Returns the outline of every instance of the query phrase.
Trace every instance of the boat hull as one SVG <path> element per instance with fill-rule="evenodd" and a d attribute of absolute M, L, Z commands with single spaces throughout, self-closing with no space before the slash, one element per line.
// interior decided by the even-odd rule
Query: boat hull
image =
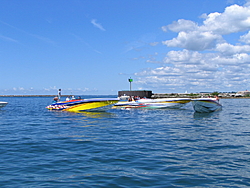
<path fill-rule="evenodd" d="M 8 103 L 9 102 L 0 102 L 0 108 L 5 107 Z"/>
<path fill-rule="evenodd" d="M 191 101 L 191 99 L 185 98 L 163 98 L 161 99 L 141 99 L 136 101 L 126 102 L 119 102 L 112 107 L 115 108 L 119 109 L 129 108 L 142 108 L 151 109 L 170 108 L 180 108 L 184 106 Z"/>
<path fill-rule="evenodd" d="M 103 111 L 110 108 L 116 103 L 120 100 L 116 98 L 102 98 L 100 99 L 87 99 L 75 100 L 59 102 L 53 104 L 46 107 L 46 108 L 50 110 L 65 111 L 73 112 L 90 111 L 99 111 L 99 110 Z"/>
<path fill-rule="evenodd" d="M 193 108 L 196 112 L 203 113 L 213 112 L 218 111 L 222 109 L 222 106 L 216 98 L 201 98 L 199 99 L 192 99 L 192 102 Z"/>

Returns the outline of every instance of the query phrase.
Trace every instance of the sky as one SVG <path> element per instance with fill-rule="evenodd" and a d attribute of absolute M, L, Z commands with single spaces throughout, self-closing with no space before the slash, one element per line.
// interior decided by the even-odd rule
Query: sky
<path fill-rule="evenodd" d="M 129 77 L 133 79 L 131 86 L 132 90 L 150 90 L 154 93 L 169 93 L 226 92 L 250 90 L 250 1 L 242 0 L 92 0 L 0 0 L 0 91 L 0 95 L 25 94 L 57 94 L 58 88 L 62 89 L 62 94 L 87 95 L 115 95 L 120 91 L 130 89 Z"/>

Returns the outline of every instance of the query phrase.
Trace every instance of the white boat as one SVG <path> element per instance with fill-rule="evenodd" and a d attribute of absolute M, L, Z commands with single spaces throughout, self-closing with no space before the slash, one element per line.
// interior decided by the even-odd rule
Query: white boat
<path fill-rule="evenodd" d="M 112 107 L 115 108 L 119 108 L 123 109 L 130 108 L 144 108 L 148 109 L 163 108 L 180 108 L 184 106 L 192 100 L 188 98 L 161 98 L 159 99 L 141 99 L 134 101 L 121 101 L 117 103 Z"/>
<path fill-rule="evenodd" d="M 124 94 L 124 95 L 119 97 L 120 100 L 127 100 L 131 97 L 129 96 L 128 96 Z"/>
<path fill-rule="evenodd" d="M 220 104 L 218 99 L 216 98 L 200 98 L 196 99 L 192 99 L 192 104 L 195 111 L 200 113 L 204 113 L 217 111 L 222 109 L 222 105 Z"/>
<path fill-rule="evenodd" d="M 9 103 L 7 102 L 1 102 L 0 100 L 0 108 L 1 108 L 7 105 Z"/>

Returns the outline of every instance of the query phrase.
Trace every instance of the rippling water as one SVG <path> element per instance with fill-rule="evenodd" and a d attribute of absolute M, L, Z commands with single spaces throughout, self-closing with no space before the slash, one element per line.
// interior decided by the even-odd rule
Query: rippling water
<path fill-rule="evenodd" d="M 10 102 L 7 106 L 0 110 L 0 187 L 7 187 L 133 187 L 250 187 L 250 99 L 221 99 L 223 110 L 215 113 L 201 114 L 195 114 L 190 103 L 182 109 L 146 110 L 139 109 L 125 110 L 111 109 L 105 112 L 77 113 L 48 111 L 45 107 L 51 103 L 51 98 L 43 97 L 0 97 L 1 101 Z"/>

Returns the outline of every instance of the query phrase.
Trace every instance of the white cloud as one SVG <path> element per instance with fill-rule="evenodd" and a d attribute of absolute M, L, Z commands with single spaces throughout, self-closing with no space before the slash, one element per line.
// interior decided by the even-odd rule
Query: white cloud
<path fill-rule="evenodd" d="M 248 33 L 243 35 L 240 37 L 240 41 L 247 44 L 250 44 L 250 32 L 248 32 Z"/>
<path fill-rule="evenodd" d="M 228 91 L 245 89 L 250 86 L 250 79 L 249 75 L 250 69 L 250 32 L 247 31 L 250 29 L 250 7 L 246 6 L 232 5 L 225 8 L 225 11 L 221 13 L 215 12 L 207 15 L 203 14 L 202 17 L 205 21 L 200 25 L 190 20 L 181 19 L 161 28 L 164 31 L 178 32 L 177 37 L 161 42 L 168 47 L 175 47 L 182 48 L 182 50 L 172 50 L 166 53 L 166 57 L 162 60 L 160 68 L 148 69 L 136 74 L 138 77 L 138 83 L 149 88 L 163 88 L 166 92 L 192 90 L 199 91 Z M 237 44 L 232 44 L 231 41 L 237 41 Z"/>
<path fill-rule="evenodd" d="M 203 32 L 197 31 L 187 32 L 181 31 L 180 33 L 179 31 L 178 37 L 171 40 L 166 41 L 162 42 L 169 47 L 177 47 L 184 48 L 189 50 L 193 50 L 202 51 L 207 49 L 211 49 L 215 47 L 215 45 L 217 42 L 222 40 L 222 38 L 220 35 L 216 35 L 211 32 Z"/>
<path fill-rule="evenodd" d="M 187 64 L 196 64 L 200 62 L 202 58 L 202 54 L 199 53 L 194 51 L 182 50 L 184 51 L 171 51 L 167 53 L 166 57 L 165 57 L 163 62 L 169 64 L 169 63 L 180 64 L 184 63 Z"/>
<path fill-rule="evenodd" d="M 100 23 L 99 22 L 98 24 L 96 19 L 92 19 L 91 22 L 93 25 L 103 31 L 106 31 Z"/>
<path fill-rule="evenodd" d="M 139 82 L 145 86 L 149 85 L 153 88 L 161 87 L 168 90 L 178 91 L 191 90 L 192 88 L 196 91 L 200 90 L 201 91 L 208 90 L 212 91 L 219 90 L 229 90 L 233 87 L 242 87 L 240 82 L 244 80 L 250 86 L 247 82 L 250 82 L 249 75 L 250 67 L 249 63 L 250 61 L 250 57 L 247 53 L 234 54 L 230 56 L 224 56 L 219 53 L 204 53 L 192 52 L 185 50 L 181 51 L 172 51 L 168 53 L 164 60 L 164 62 L 168 64 L 168 66 L 158 68 L 150 70 L 146 70 L 140 73 L 136 73 L 139 77 L 140 75 Z M 243 87 L 247 87 L 246 85 Z"/>
<path fill-rule="evenodd" d="M 187 32 L 188 31 L 192 31 L 197 30 L 198 26 L 199 25 L 194 22 L 189 20 L 180 19 L 177 21 L 175 21 L 171 24 L 167 26 L 163 26 L 162 29 L 164 31 L 171 30 L 169 31 L 178 32 L 183 31 Z"/>
<path fill-rule="evenodd" d="M 224 35 L 250 30 L 250 7 L 244 7 L 237 5 L 233 5 L 228 7 L 227 7 L 223 13 L 219 13 L 217 12 L 208 14 L 208 15 L 203 14 L 204 22 L 203 20 L 203 25 L 199 26 L 195 22 L 188 20 L 181 19 L 167 26 L 162 27 L 163 31 L 169 30 L 175 32 L 179 32 L 177 37 L 171 40 L 165 41 L 162 43 L 170 47 L 177 47 L 184 48 L 190 50 L 196 50 L 200 51 L 208 49 L 212 49 L 216 43 L 224 42 L 222 36 Z M 250 37 L 247 35 L 243 37 L 242 36 L 242 40 L 246 40 Z"/>
<path fill-rule="evenodd" d="M 202 51 L 207 49 L 211 49 L 215 47 L 216 43 L 220 42 L 224 41 L 223 40 L 222 36 L 212 32 L 213 31 L 201 29 L 202 28 L 197 26 L 193 23 L 194 24 L 189 23 L 192 21 L 188 22 L 178 22 L 178 24 L 171 25 L 169 28 L 173 31 L 179 31 L 178 35 L 177 37 L 172 39 L 172 40 L 163 41 L 163 44 L 167 45 L 169 47 L 177 47 L 192 50 Z M 187 25 L 184 24 L 187 23 Z M 191 29 L 186 29 L 189 28 Z"/>
<path fill-rule="evenodd" d="M 222 53 L 226 55 L 230 55 L 242 53 L 250 53 L 250 46 L 248 45 L 237 45 L 235 46 L 227 43 L 223 43 L 221 44 L 217 44 L 216 49 L 217 51 Z"/>
<path fill-rule="evenodd" d="M 201 25 L 201 30 L 211 31 L 215 33 L 223 35 L 243 31 L 250 29 L 250 11 L 249 7 L 244 7 L 237 5 L 233 5 L 228 7 L 227 7 L 224 12 L 225 13 L 213 13 L 209 14 L 204 22 L 203 21 L 204 25 L 202 27 Z"/>

